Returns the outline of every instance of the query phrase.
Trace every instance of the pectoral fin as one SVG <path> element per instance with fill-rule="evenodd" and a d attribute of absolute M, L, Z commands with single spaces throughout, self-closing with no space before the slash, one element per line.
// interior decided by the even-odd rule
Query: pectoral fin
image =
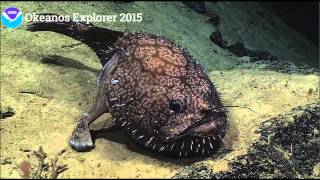
<path fill-rule="evenodd" d="M 97 86 L 99 86 L 105 82 L 106 82 L 107 79 L 111 76 L 113 71 L 116 67 L 117 63 L 118 64 L 121 54 L 122 53 L 116 53 L 111 59 L 109 62 L 104 65 L 97 79 Z"/>

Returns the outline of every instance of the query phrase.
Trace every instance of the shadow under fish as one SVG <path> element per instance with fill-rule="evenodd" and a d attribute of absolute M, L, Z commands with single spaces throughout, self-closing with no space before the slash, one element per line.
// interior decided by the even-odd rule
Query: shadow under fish
<path fill-rule="evenodd" d="M 95 73 L 95 74 L 98 73 L 98 70 L 95 69 L 87 66 L 80 62 L 73 59 L 57 55 L 47 55 L 41 59 L 41 62 L 45 64 L 50 64 L 64 67 L 68 68 L 72 68 L 76 69 L 85 70 Z"/>

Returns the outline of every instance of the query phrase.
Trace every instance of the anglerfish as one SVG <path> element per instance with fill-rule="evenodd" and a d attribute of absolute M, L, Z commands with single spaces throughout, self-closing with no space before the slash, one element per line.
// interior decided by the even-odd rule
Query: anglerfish
<path fill-rule="evenodd" d="M 133 141 L 150 150 L 164 155 L 178 157 L 187 157 L 204 156 L 213 154 L 221 144 L 222 138 L 226 135 L 227 123 L 226 111 L 216 89 L 203 68 L 192 56 L 187 49 L 164 37 L 147 33 L 123 32 L 95 26 L 91 23 L 70 21 L 50 22 L 32 22 L 28 24 L 28 31 L 51 31 L 65 35 L 80 41 L 90 47 L 97 55 L 103 65 L 97 80 L 98 90 L 95 101 L 87 113 L 82 116 L 76 126 L 69 141 L 70 146 L 77 151 L 87 151 L 95 147 L 90 132 L 89 125 L 104 113 L 111 113 L 114 125 L 123 130 Z"/>

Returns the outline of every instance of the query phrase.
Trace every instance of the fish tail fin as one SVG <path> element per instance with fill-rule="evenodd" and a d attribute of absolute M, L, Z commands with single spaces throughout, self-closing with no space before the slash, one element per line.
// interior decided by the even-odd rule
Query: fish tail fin
<path fill-rule="evenodd" d="M 118 38 L 122 37 L 124 33 L 119 31 L 109 30 L 111 29 L 97 27 L 90 23 L 78 21 L 77 22 L 70 20 L 66 20 L 62 21 L 34 21 L 29 23 L 26 29 L 33 32 L 40 31 L 50 31 L 65 35 L 82 42 L 87 45 L 94 50 L 100 59 L 102 65 L 107 64 L 108 58 L 104 57 L 106 53 L 99 53 L 99 51 L 109 50 L 108 49 Z M 54 14 L 37 14 L 39 15 L 43 15 L 47 17 L 49 16 L 53 19 L 62 19 L 60 15 Z"/>

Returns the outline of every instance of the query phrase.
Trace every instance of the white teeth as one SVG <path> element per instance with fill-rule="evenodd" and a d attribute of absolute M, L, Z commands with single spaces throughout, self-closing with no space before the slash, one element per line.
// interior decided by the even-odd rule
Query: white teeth
<path fill-rule="evenodd" d="M 183 155 L 186 157 L 188 152 L 187 152 Z"/>
<path fill-rule="evenodd" d="M 156 143 L 153 147 L 153 151 L 155 149 L 156 145 Z"/>
<path fill-rule="evenodd" d="M 114 101 L 118 99 L 119 98 L 114 98 L 110 99 L 110 101 Z"/>
<path fill-rule="evenodd" d="M 181 147 L 182 150 L 184 146 L 184 140 Z"/>
<path fill-rule="evenodd" d="M 127 122 L 124 122 L 121 126 L 123 127 Z"/>
<path fill-rule="evenodd" d="M 181 157 L 181 151 L 179 154 L 179 157 Z"/>
<path fill-rule="evenodd" d="M 171 148 L 171 152 L 172 151 L 175 144 L 176 143 L 172 144 Z"/>
<path fill-rule="evenodd" d="M 204 153 L 205 149 L 202 149 L 202 153 L 204 156 Z"/>
<path fill-rule="evenodd" d="M 154 138 L 154 136 L 153 136 L 149 139 L 148 143 L 147 141 L 145 146 L 148 146 L 150 143 Z"/>
<path fill-rule="evenodd" d="M 111 121 L 114 122 L 116 121 L 116 118 L 115 118 Z"/>
<path fill-rule="evenodd" d="M 213 148 L 213 147 L 210 141 L 209 144 L 211 148 L 212 150 Z"/>
<path fill-rule="evenodd" d="M 148 146 L 150 143 L 154 138 L 155 137 L 151 137 L 148 142 L 145 143 L 145 146 Z"/>
<path fill-rule="evenodd" d="M 192 151 L 193 141 L 191 140 L 190 150 Z"/>
<path fill-rule="evenodd" d="M 144 135 L 142 135 L 137 138 L 138 139 L 140 139 L 144 137 Z"/>
<path fill-rule="evenodd" d="M 132 131 L 133 136 L 137 131 L 137 129 L 136 129 Z"/>
<path fill-rule="evenodd" d="M 198 148 L 197 146 L 196 153 L 198 153 Z"/>
<path fill-rule="evenodd" d="M 164 147 L 161 147 L 159 151 L 159 152 L 163 151 Z"/>
<path fill-rule="evenodd" d="M 205 146 L 205 139 L 203 137 L 203 143 Z"/>

